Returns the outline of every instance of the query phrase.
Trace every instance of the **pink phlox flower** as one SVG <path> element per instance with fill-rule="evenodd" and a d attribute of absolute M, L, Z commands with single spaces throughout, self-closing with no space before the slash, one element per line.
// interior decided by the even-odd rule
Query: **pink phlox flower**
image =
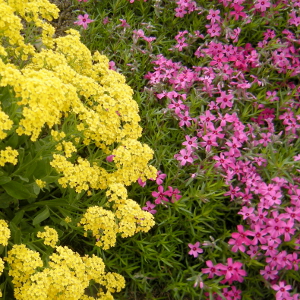
<path fill-rule="evenodd" d="M 229 187 L 229 191 L 225 193 L 224 192 L 224 196 L 229 196 L 230 194 L 231 200 L 231 201 L 235 199 L 233 198 L 238 198 L 240 194 L 240 192 L 239 194 L 240 188 L 238 187 L 233 187 L 231 184 Z"/>
<path fill-rule="evenodd" d="M 215 66 L 219 68 L 222 68 L 224 62 L 226 62 L 229 60 L 223 55 L 225 54 L 221 53 L 213 57 L 213 59 L 210 63 L 209 65 L 211 66 Z"/>
<path fill-rule="evenodd" d="M 94 22 L 94 20 L 89 19 L 89 15 L 87 14 L 83 14 L 85 15 L 79 15 L 78 17 L 78 21 L 77 21 L 73 23 L 79 25 L 83 26 L 84 30 L 85 28 L 86 30 L 89 23 Z"/>
<path fill-rule="evenodd" d="M 273 135 L 270 133 L 261 133 L 260 136 L 261 134 L 261 138 L 262 139 L 258 140 L 258 143 L 263 145 L 265 148 L 271 141 L 270 137 Z"/>
<path fill-rule="evenodd" d="M 264 40 L 272 39 L 275 38 L 276 35 L 274 30 L 268 29 L 263 33 L 264 37 Z"/>
<path fill-rule="evenodd" d="M 169 199 L 165 197 L 166 195 L 164 191 L 164 189 L 162 185 L 161 185 L 159 186 L 158 187 L 158 192 L 153 191 L 152 194 L 152 196 L 156 198 L 155 200 L 155 204 L 160 204 L 163 202 L 161 201 L 169 202 Z"/>
<path fill-rule="evenodd" d="M 263 182 L 260 186 L 259 191 L 261 195 L 273 195 L 277 193 L 279 190 L 280 192 L 280 187 L 278 185 L 274 184 L 267 184 Z"/>
<path fill-rule="evenodd" d="M 202 136 L 203 142 L 201 142 L 199 143 L 201 147 L 205 147 L 205 149 L 208 153 L 210 151 L 212 146 L 218 146 L 218 143 L 216 141 L 217 137 L 216 136 L 208 135 L 204 135 L 206 136 Z"/>
<path fill-rule="evenodd" d="M 193 163 L 194 159 L 192 155 L 192 151 L 186 149 L 182 149 L 181 151 L 180 149 L 180 154 L 175 154 L 174 157 L 176 159 L 179 161 L 180 161 L 180 165 L 183 166 L 187 163 Z"/>
<path fill-rule="evenodd" d="M 274 219 L 270 219 L 268 220 L 267 229 L 269 233 L 272 237 L 277 237 L 281 236 L 284 232 L 284 230 L 285 222 L 279 219 L 277 221 L 276 218 Z"/>
<path fill-rule="evenodd" d="M 205 25 L 206 29 L 207 27 L 207 32 L 211 37 L 220 36 L 221 29 L 219 25 L 215 24 L 210 24 L 212 25 Z"/>
<path fill-rule="evenodd" d="M 203 253 L 203 249 L 199 248 L 200 244 L 200 242 L 196 242 L 195 244 L 191 244 L 189 243 L 188 245 L 190 249 L 189 253 L 188 251 L 189 254 L 194 256 L 195 258 L 198 257 L 199 254 L 202 253 Z"/>
<path fill-rule="evenodd" d="M 217 118 L 208 110 L 206 110 L 204 114 L 205 115 L 200 115 L 199 118 L 200 119 L 202 123 L 207 125 L 212 124 L 211 122 Z"/>
<path fill-rule="evenodd" d="M 268 234 L 268 230 L 266 229 L 262 229 L 260 225 L 254 225 L 254 231 L 250 231 L 248 234 L 248 235 L 253 236 L 252 245 L 257 245 L 258 243 L 262 244 L 266 244 L 267 243 L 267 239 L 264 236 Z"/>
<path fill-rule="evenodd" d="M 110 155 L 106 157 L 106 161 L 111 162 L 114 160 L 115 155 Z"/>
<path fill-rule="evenodd" d="M 292 286 L 290 285 L 285 285 L 287 284 L 283 281 L 281 281 L 280 280 L 279 285 L 275 284 L 271 286 L 273 290 L 277 291 L 276 296 L 276 300 L 282 299 L 281 300 L 285 297 L 289 297 L 290 295 L 290 293 L 288 291 L 292 289 Z"/>
<path fill-rule="evenodd" d="M 243 220 L 245 220 L 249 218 L 253 213 L 254 212 L 254 208 L 253 207 L 249 207 L 249 208 L 245 206 L 244 205 L 238 213 L 239 214 L 243 216 Z"/>
<path fill-rule="evenodd" d="M 171 104 L 168 105 L 168 108 L 173 109 L 174 109 L 174 110 L 177 115 L 181 114 L 181 111 L 185 111 L 187 108 L 187 106 L 183 104 L 184 103 L 180 100 L 177 101 L 177 103 L 174 99 L 173 101 L 172 99 Z"/>
<path fill-rule="evenodd" d="M 257 256 L 261 255 L 262 254 L 258 252 L 259 247 L 255 245 L 256 246 L 249 246 L 249 249 L 246 253 L 252 258 L 256 257 Z"/>
<path fill-rule="evenodd" d="M 198 137 L 191 137 L 187 135 L 185 137 L 186 141 L 182 143 L 183 146 L 184 144 L 189 152 L 190 150 L 191 152 L 192 148 L 198 149 L 197 138 Z"/>
<path fill-rule="evenodd" d="M 293 219 L 289 219 L 287 222 L 283 222 L 286 224 L 284 224 L 282 230 L 283 228 L 284 240 L 286 242 L 291 240 L 291 235 L 295 234 L 296 228 L 292 228 L 294 227 L 294 221 Z"/>
<path fill-rule="evenodd" d="M 231 94 L 226 94 L 226 92 L 222 91 L 221 92 L 221 96 L 217 98 L 216 97 L 216 102 L 222 104 L 219 106 L 223 109 L 227 107 L 231 107 L 230 108 L 234 105 L 233 104 L 231 101 L 233 99 L 233 95 Z"/>
<path fill-rule="evenodd" d="M 234 19 L 237 21 L 241 16 L 241 19 L 245 19 L 247 16 L 247 14 L 241 10 L 245 9 L 244 8 L 244 7 L 238 4 L 231 4 L 231 8 L 232 7 L 235 9 L 232 11 L 230 11 L 230 15 L 234 16 Z"/>
<path fill-rule="evenodd" d="M 82 2 L 87 2 L 89 0 L 78 0 L 78 2 L 84 1 Z"/>
<path fill-rule="evenodd" d="M 265 256 L 275 256 L 278 252 L 277 248 L 279 247 L 279 244 L 275 242 L 275 241 L 271 239 L 272 240 L 268 240 L 268 244 L 266 245 L 261 245 L 260 249 L 265 250 Z"/>
<path fill-rule="evenodd" d="M 243 252 L 245 252 L 246 248 L 245 248 L 244 244 L 247 246 L 251 245 L 251 240 L 246 236 L 250 233 L 251 235 L 251 231 L 246 230 L 245 232 L 244 229 L 242 225 L 238 225 L 237 227 L 238 231 L 231 234 L 232 240 L 231 238 L 228 242 L 229 245 L 233 245 L 232 249 L 230 249 L 234 252 L 236 252 L 239 250 Z"/>
<path fill-rule="evenodd" d="M 103 18 L 102 23 L 105 25 L 109 23 L 110 23 L 109 18 L 106 16 L 107 17 Z"/>
<path fill-rule="evenodd" d="M 137 181 L 138 183 L 141 187 L 145 187 L 146 186 L 146 182 L 142 181 L 142 180 L 140 177 Z"/>
<path fill-rule="evenodd" d="M 285 207 L 285 209 L 286 213 L 282 213 L 283 217 L 284 218 L 292 220 L 295 220 L 299 222 L 300 222 L 300 207 Z"/>
<path fill-rule="evenodd" d="M 129 28 L 130 26 L 125 19 L 119 19 L 120 23 L 121 22 L 120 26 L 124 28 Z"/>
<path fill-rule="evenodd" d="M 273 268 L 272 268 L 268 265 L 266 265 L 264 269 L 265 270 L 260 270 L 260 274 L 267 280 L 275 280 L 273 279 L 277 278 L 278 271 Z"/>
<path fill-rule="evenodd" d="M 147 201 L 146 204 L 146 206 L 141 208 L 146 211 L 147 211 L 152 214 L 155 214 L 157 211 L 153 209 L 157 206 L 149 201 Z"/>
<path fill-rule="evenodd" d="M 212 24 L 213 24 L 217 22 L 220 22 L 221 21 L 220 16 L 220 10 L 211 10 L 213 9 L 209 10 L 209 13 L 206 18 L 208 21 L 209 19 Z"/>
<path fill-rule="evenodd" d="M 262 12 L 266 11 L 268 7 L 269 9 L 271 6 L 271 2 L 270 4 L 269 0 L 256 0 L 256 2 L 254 6 L 256 9 Z"/>
<path fill-rule="evenodd" d="M 243 277 L 247 275 L 246 271 L 242 269 L 243 264 L 240 262 L 234 262 L 232 258 L 227 258 L 227 265 L 219 264 L 215 265 L 221 270 L 222 270 L 222 275 L 225 275 L 225 279 L 219 282 L 223 283 L 222 284 L 227 282 L 231 285 L 233 281 L 236 281 L 243 282 L 244 278 Z"/>
<path fill-rule="evenodd" d="M 113 61 L 109 61 L 109 69 L 112 70 L 116 71 L 116 69 L 115 62 Z"/>
<path fill-rule="evenodd" d="M 207 128 L 208 132 L 207 135 L 213 135 L 221 139 L 223 139 L 225 135 L 226 134 L 221 133 L 223 130 L 224 129 L 220 126 L 216 128 L 214 127 L 213 123 L 208 123 Z"/>
<path fill-rule="evenodd" d="M 157 185 L 161 185 L 162 184 L 164 179 L 165 179 L 167 175 L 163 173 L 160 171 L 157 172 L 156 183 Z"/>
<path fill-rule="evenodd" d="M 220 153 L 220 155 L 218 156 L 213 156 L 213 159 L 217 161 L 217 163 L 215 163 L 215 167 L 219 167 L 220 165 L 225 169 L 227 169 L 229 164 L 234 163 L 234 159 L 229 157 L 227 157 L 223 154 L 225 153 Z"/>
<path fill-rule="evenodd" d="M 182 51 L 184 47 L 185 48 L 189 46 L 189 44 L 185 43 L 185 39 L 183 36 L 182 38 L 178 38 L 177 40 L 177 44 L 175 46 L 176 49 L 177 47 L 178 51 Z"/>
<path fill-rule="evenodd" d="M 268 202 L 268 205 L 271 206 L 276 205 L 274 204 L 279 205 L 281 204 L 281 199 L 283 195 L 282 194 L 279 190 L 278 192 L 271 193 L 273 194 L 271 195 L 272 194 L 267 194 L 265 197 L 265 198 Z"/>
<path fill-rule="evenodd" d="M 221 276 L 222 274 L 222 273 L 217 267 L 216 265 L 215 267 L 211 260 L 207 260 L 209 261 L 206 261 L 206 264 L 208 268 L 202 268 L 201 271 L 202 273 L 207 274 L 208 274 L 208 278 L 213 278 L 214 275 Z"/>
<path fill-rule="evenodd" d="M 172 203 L 174 203 L 176 201 L 180 200 L 181 197 L 180 192 L 177 188 L 173 189 L 173 187 L 169 186 L 168 185 L 168 189 L 169 190 L 165 191 L 165 194 L 169 197 L 170 197 Z"/>
<path fill-rule="evenodd" d="M 299 269 L 300 258 L 299 260 L 296 252 L 292 252 L 294 253 L 287 255 L 287 257 L 293 267 L 295 271 L 298 271 Z"/>
<path fill-rule="evenodd" d="M 290 196 L 291 200 L 291 204 L 292 204 L 298 207 L 300 206 L 300 189 L 298 189 L 294 190 L 294 193 Z"/>
<path fill-rule="evenodd" d="M 182 127 L 185 125 L 185 126 L 190 127 L 191 125 L 192 118 L 190 116 L 188 111 L 185 111 L 184 115 L 183 116 L 180 112 L 178 115 L 178 116 L 180 119 L 179 126 Z"/>

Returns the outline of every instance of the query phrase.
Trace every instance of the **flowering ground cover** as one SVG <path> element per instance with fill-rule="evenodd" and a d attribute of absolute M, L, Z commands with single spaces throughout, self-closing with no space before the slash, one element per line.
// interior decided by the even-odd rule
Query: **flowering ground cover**
<path fill-rule="evenodd" d="M 0 288 L 3 299 L 144 299 L 258 299 L 295 300 L 300 298 L 300 239 L 299 232 L 300 210 L 300 83 L 300 2 L 296 0 L 271 1 L 219 0 L 208 1 L 174 0 L 86 0 L 69 2 L 63 9 L 74 17 L 71 23 L 73 28 L 65 34 L 55 34 L 53 25 L 59 27 L 52 19 L 60 16 L 56 7 L 46 1 L 0 1 L 0 86 L 1 112 L 0 186 Z"/>

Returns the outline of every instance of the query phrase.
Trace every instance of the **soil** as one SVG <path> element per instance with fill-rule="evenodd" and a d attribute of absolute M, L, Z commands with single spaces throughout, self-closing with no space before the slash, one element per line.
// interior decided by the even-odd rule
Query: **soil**
<path fill-rule="evenodd" d="M 75 8 L 70 0 L 50 0 L 48 1 L 54 4 L 59 8 L 60 12 L 59 14 L 59 18 L 52 21 L 51 24 L 56 30 L 55 36 L 57 37 L 66 35 L 65 31 L 69 29 L 74 26 L 74 23 L 77 19 L 77 14 L 72 11 L 76 9 Z"/>

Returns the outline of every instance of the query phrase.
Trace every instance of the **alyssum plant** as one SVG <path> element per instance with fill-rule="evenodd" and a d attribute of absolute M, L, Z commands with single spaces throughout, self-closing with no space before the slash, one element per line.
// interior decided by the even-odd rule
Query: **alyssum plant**
<path fill-rule="evenodd" d="M 108 59 L 97 52 L 93 54 L 81 43 L 79 33 L 71 28 L 64 37 L 54 37 L 55 31 L 49 22 L 58 16 L 58 8 L 47 1 L 10 1 L 0 0 L 0 152 L 0 275 L 0 295 L 5 299 L 92 299 L 113 299 L 112 293 L 120 291 L 125 285 L 123 277 L 117 273 L 105 272 L 105 264 L 100 256 L 86 256 L 85 248 L 99 247 L 98 252 L 115 245 L 117 236 L 126 237 L 141 231 L 147 232 L 154 224 L 153 216 L 140 208 L 136 202 L 127 198 L 126 186 L 140 179 L 156 178 L 157 170 L 148 164 L 154 152 L 147 146 L 138 141 L 142 130 L 139 124 L 138 106 L 132 98 L 133 91 L 125 82 L 125 77 L 108 68 Z"/>

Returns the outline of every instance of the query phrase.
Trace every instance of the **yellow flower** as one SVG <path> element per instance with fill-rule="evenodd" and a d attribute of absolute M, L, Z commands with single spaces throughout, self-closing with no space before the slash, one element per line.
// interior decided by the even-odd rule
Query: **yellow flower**
<path fill-rule="evenodd" d="M 11 234 L 10 229 L 9 229 L 7 224 L 5 220 L 0 220 L 0 245 L 7 246 L 8 244 L 8 239 L 10 238 Z"/>
<path fill-rule="evenodd" d="M 46 186 L 46 182 L 39 179 L 36 179 L 35 181 L 38 186 L 42 189 Z"/>
<path fill-rule="evenodd" d="M 56 230 L 55 229 L 48 227 L 50 226 L 44 226 L 45 232 L 39 232 L 37 233 L 37 237 L 44 239 L 44 244 L 47 245 L 51 246 L 52 248 L 56 248 L 55 247 L 58 241 L 58 234 Z"/>

